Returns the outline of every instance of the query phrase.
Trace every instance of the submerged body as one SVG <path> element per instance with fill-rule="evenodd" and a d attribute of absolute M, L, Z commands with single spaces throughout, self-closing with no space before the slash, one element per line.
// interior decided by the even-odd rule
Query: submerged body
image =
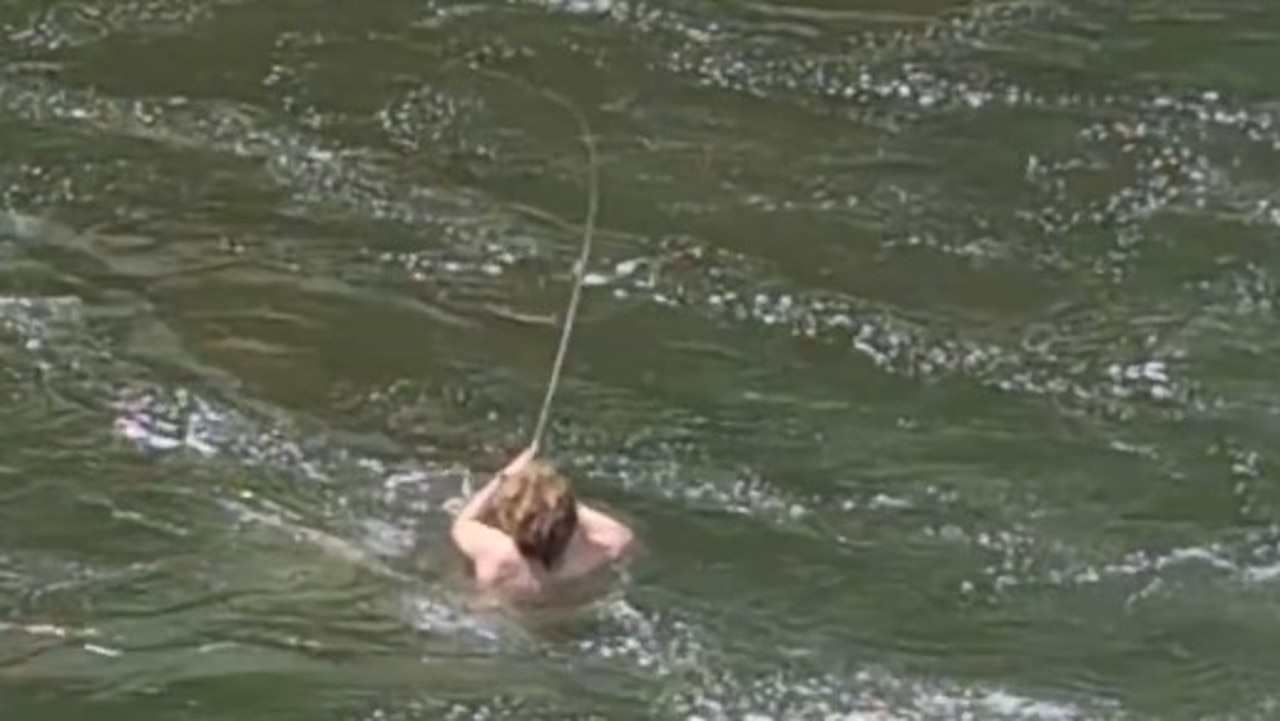
<path fill-rule="evenodd" d="M 470 562 L 475 583 L 482 592 L 506 601 L 546 601 L 560 591 L 597 573 L 628 554 L 634 546 L 634 535 L 624 523 L 577 500 L 569 489 L 569 483 L 548 464 L 535 459 L 532 447 L 511 462 L 469 500 L 452 523 L 451 538 Z"/>

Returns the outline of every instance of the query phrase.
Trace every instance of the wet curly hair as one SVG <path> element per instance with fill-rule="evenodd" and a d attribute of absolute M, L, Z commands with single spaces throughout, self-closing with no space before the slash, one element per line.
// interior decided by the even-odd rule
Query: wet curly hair
<path fill-rule="evenodd" d="M 577 504 L 568 480 L 545 461 L 533 460 L 516 472 L 503 475 L 480 520 L 502 531 L 514 540 L 520 552 L 525 558 L 538 561 L 546 568 L 551 569 L 560 561 L 578 525 Z"/>

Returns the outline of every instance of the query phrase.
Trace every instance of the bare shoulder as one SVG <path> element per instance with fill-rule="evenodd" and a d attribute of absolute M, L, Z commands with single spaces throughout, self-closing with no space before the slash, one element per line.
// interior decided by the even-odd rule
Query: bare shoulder
<path fill-rule="evenodd" d="M 476 580 L 483 585 L 494 585 L 519 574 L 524 566 L 524 562 L 513 540 L 504 533 L 478 521 L 459 519 L 454 524 L 451 530 L 451 535 L 457 547 L 470 560 Z"/>
<path fill-rule="evenodd" d="M 614 559 L 622 557 L 631 551 L 635 545 L 635 537 L 633 531 L 624 523 L 611 515 L 579 502 L 579 516 L 587 537 L 591 543 L 603 549 L 610 558 Z"/>
<path fill-rule="evenodd" d="M 499 588 L 522 584 L 527 576 L 527 563 L 518 554 L 513 547 L 510 553 L 498 551 L 474 559 L 473 564 L 474 581 L 480 586 L 487 588 Z"/>
<path fill-rule="evenodd" d="M 474 582 L 483 589 L 498 591 L 517 591 L 529 586 L 532 580 L 532 574 L 527 561 L 520 553 L 513 540 L 501 533 L 492 536 L 471 558 Z"/>

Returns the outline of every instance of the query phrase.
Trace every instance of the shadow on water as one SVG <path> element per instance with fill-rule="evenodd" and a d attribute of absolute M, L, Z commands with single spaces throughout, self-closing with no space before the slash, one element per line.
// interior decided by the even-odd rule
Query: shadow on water
<path fill-rule="evenodd" d="M 860 3 L 544 1 L 329 4 L 147 0 L 108 3 L 19 1 L 0 11 L 0 361 L 0 697 L 14 718 L 405 720 L 535 718 L 815 719 L 1268 719 L 1276 714 L 1280 389 L 1270 360 L 1280 350 L 1276 87 L 1270 63 L 1280 12 L 1258 3 L 945 2 Z M 554 455 L 588 495 L 622 511 L 641 529 L 647 551 L 618 587 L 577 613 L 516 623 L 470 610 L 444 537 L 452 507 L 525 438 L 546 377 L 579 229 L 585 172 L 570 117 L 489 72 L 501 71 L 572 97 L 599 136 L 604 192 L 602 231 L 552 433 Z"/>

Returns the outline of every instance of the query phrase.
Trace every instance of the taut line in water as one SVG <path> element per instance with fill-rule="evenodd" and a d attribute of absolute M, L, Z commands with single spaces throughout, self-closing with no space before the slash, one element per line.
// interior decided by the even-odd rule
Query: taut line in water
<path fill-rule="evenodd" d="M 597 220 L 599 201 L 598 153 L 589 125 L 584 117 L 567 98 L 549 89 L 535 87 L 520 79 L 495 71 L 479 68 L 471 68 L 478 72 L 520 85 L 539 94 L 562 107 L 574 117 L 579 129 L 579 137 L 585 149 L 588 163 L 588 187 L 586 211 L 583 226 L 581 251 L 573 272 L 573 287 L 563 322 L 561 335 L 544 398 L 532 436 L 530 445 L 537 453 L 545 434 L 555 393 L 558 387 L 576 318 Z"/>

